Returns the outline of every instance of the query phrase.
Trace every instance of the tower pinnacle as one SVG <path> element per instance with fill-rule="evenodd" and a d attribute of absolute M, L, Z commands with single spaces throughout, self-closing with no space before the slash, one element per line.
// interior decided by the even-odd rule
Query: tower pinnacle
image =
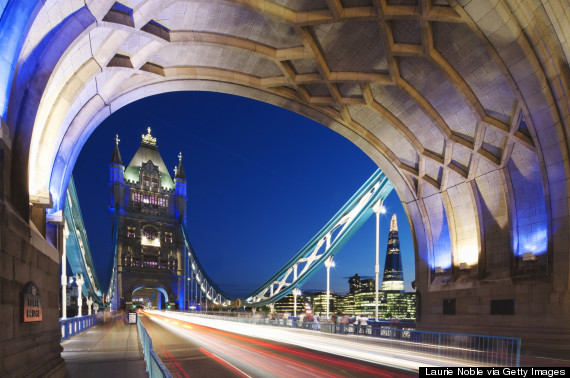
<path fill-rule="evenodd" d="M 147 127 L 147 133 L 145 136 L 143 133 L 142 138 L 142 143 L 154 146 L 156 146 L 156 138 L 153 138 L 151 134 L 151 128 L 149 127 Z"/>
<path fill-rule="evenodd" d="M 118 145 L 119 145 L 120 140 L 118 136 L 118 134 L 117 133 L 114 139 L 115 141 L 115 146 L 112 157 L 110 163 L 118 164 L 122 166 L 123 164 L 122 159 L 120 154 Z"/>
<path fill-rule="evenodd" d="M 390 230 L 389 230 L 390 232 L 395 231 L 397 232 L 398 231 L 397 220 L 396 214 L 393 214 L 392 218 L 391 219 Z"/>
<path fill-rule="evenodd" d="M 186 179 L 185 174 L 182 163 L 182 154 L 180 151 L 178 155 L 179 160 L 179 164 L 177 168 L 175 170 L 175 178 L 184 179 L 184 180 Z"/>

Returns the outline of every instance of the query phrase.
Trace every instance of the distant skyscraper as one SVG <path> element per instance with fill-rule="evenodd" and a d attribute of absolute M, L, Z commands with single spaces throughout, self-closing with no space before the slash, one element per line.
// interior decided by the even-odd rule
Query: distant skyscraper
<path fill-rule="evenodd" d="M 396 214 L 394 214 L 391 221 L 388 244 L 387 248 L 382 287 L 382 291 L 389 292 L 404 292 L 404 281 L 401 257 L 397 221 Z"/>

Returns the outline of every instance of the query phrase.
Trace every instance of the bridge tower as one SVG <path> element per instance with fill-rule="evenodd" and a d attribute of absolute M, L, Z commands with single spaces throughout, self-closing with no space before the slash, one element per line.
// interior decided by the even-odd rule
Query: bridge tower
<path fill-rule="evenodd" d="M 119 150 L 119 138 L 116 138 L 115 148 L 109 165 L 110 173 L 110 211 L 113 218 L 115 209 L 119 209 L 116 266 L 118 307 L 124 309 L 131 304 L 134 290 L 140 296 L 154 295 L 155 300 L 154 304 L 160 306 L 160 296 L 164 295 L 173 308 L 183 309 L 185 301 L 185 245 L 180 226 L 186 222 L 186 179 L 182 163 L 182 157 L 179 153 L 179 163 L 172 179 L 158 150 L 156 138 L 152 137 L 150 127 L 147 134 L 142 136 L 141 144 L 128 166 L 124 167 Z"/>

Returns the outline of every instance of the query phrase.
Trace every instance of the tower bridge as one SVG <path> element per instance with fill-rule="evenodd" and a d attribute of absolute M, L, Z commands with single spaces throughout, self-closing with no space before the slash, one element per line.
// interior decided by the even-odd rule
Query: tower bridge
<path fill-rule="evenodd" d="M 474 332 L 484 328 L 488 333 L 524 337 L 526 351 L 548 355 L 570 350 L 570 221 L 568 141 L 569 113 L 567 68 L 570 61 L 568 2 L 561 0 L 357 0 L 336 1 L 228 0 L 204 1 L 112 0 L 8 0 L 0 2 L 0 231 L 0 284 L 3 292 L 0 320 L 0 366 L 3 374 L 32 375 L 40 371 L 55 375 L 62 373 L 58 325 L 59 266 L 64 240 L 61 210 L 65 211 L 66 192 L 77 155 L 91 133 L 105 118 L 127 104 L 154 94 L 185 90 L 213 91 L 247 97 L 283 107 L 312 119 L 338 132 L 364 151 L 386 175 L 404 205 L 413 238 L 416 267 L 416 288 L 420 295 L 419 328 Z M 20 319 L 20 297 L 28 282 L 34 282 L 42 296 L 43 321 L 31 324 Z M 262 300 L 279 286 L 272 281 L 255 298 Z M 446 303 L 454 302 L 453 315 L 447 312 Z M 117 271 L 112 282 L 121 280 Z"/>

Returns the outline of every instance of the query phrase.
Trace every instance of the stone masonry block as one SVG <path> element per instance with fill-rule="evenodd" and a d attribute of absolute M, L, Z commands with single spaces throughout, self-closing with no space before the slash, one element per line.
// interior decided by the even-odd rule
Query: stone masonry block
<path fill-rule="evenodd" d="M 17 282 L 22 285 L 31 280 L 31 277 L 30 266 L 15 259 L 14 264 L 14 277 L 16 281 Z"/>
<path fill-rule="evenodd" d="M 30 243 L 24 242 L 22 243 L 21 254 L 21 261 L 26 264 L 31 265 L 32 255 L 36 251 L 33 251 L 33 248 Z"/>
<path fill-rule="evenodd" d="M 22 245 L 22 241 L 17 235 L 10 231 L 9 232 L 6 228 L 2 228 L 3 233 L 2 240 L 3 238 L 2 249 L 5 253 L 13 256 L 19 259 L 20 257 Z"/>
<path fill-rule="evenodd" d="M 11 304 L 2 304 L 0 307 L 0 341 L 9 340 L 13 338 L 14 332 L 14 319 L 13 314 L 15 305 Z"/>
<path fill-rule="evenodd" d="M 0 279 L 13 280 L 14 278 L 14 271 L 13 262 L 14 258 L 13 256 L 2 253 L 0 256 L 0 258 L 2 262 L 0 265 Z"/>
<path fill-rule="evenodd" d="M 1 295 L 0 302 L 2 306 L 7 305 L 19 305 L 19 299 L 20 285 L 13 281 L 2 280 Z"/>

